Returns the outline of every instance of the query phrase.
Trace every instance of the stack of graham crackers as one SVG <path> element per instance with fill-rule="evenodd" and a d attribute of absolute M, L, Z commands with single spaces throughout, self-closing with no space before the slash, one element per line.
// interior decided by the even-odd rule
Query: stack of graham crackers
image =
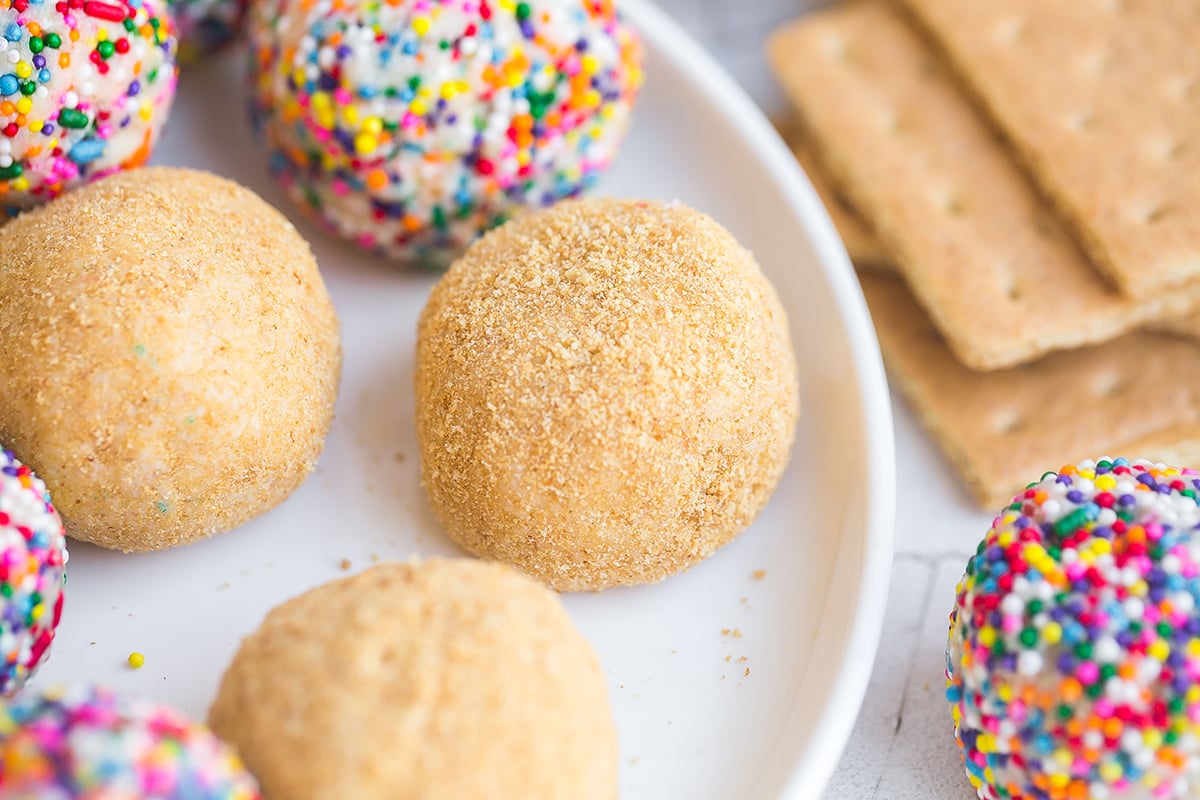
<path fill-rule="evenodd" d="M 980 503 L 994 508 L 1051 467 L 1103 454 L 1200 464 L 1200 46 L 1200 3 L 1168 0 L 855 0 L 806 17 L 775 33 L 768 48 L 772 67 L 798 113 L 797 154 L 823 196 L 859 273 L 891 375 Z"/>

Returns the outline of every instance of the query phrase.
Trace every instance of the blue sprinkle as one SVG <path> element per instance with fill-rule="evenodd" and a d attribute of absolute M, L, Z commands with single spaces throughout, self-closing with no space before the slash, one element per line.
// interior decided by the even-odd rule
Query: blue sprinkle
<path fill-rule="evenodd" d="M 5 29 L 4 37 L 11 42 L 19 42 L 22 37 L 22 27 L 15 23 L 10 23 Z"/>
<path fill-rule="evenodd" d="M 15 75 L 11 74 L 0 75 L 0 95 L 8 96 L 16 93 L 19 89 L 19 82 Z"/>
<path fill-rule="evenodd" d="M 89 139 L 78 142 L 74 145 L 68 153 L 68 158 L 73 162 L 77 164 L 87 164 L 103 155 L 105 147 L 105 141 L 96 139 Z"/>

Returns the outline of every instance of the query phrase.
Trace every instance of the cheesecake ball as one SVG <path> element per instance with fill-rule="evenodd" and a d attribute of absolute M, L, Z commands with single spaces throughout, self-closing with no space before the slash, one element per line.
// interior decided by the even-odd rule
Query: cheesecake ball
<path fill-rule="evenodd" d="M 170 110 L 176 87 L 176 37 L 162 0 L 99 0 L 52 2 L 45 0 L 13 0 L 0 6 L 0 223 L 69 189 L 120 170 L 139 166 L 148 159 Z"/>
<path fill-rule="evenodd" d="M 626 130 L 634 97 L 642 81 L 642 54 L 638 39 L 610 1 L 536 0 L 515 3 L 486 0 L 314 3 L 297 0 L 264 0 L 253 5 L 248 25 L 252 54 L 252 112 L 254 125 L 270 152 L 270 166 L 293 199 L 337 234 L 390 258 L 442 267 L 476 235 L 526 208 L 544 206 L 589 188 L 612 160 Z"/>
<path fill-rule="evenodd" d="M 66 689 L 30 690 L 0 703 L 0 764 L 5 768 L 0 781 L 5 797 L 56 800 L 79 798 L 140 798 L 146 800 L 261 800 L 257 785 L 233 752 L 204 727 L 191 722 L 170 709 L 147 700 L 101 688 L 80 685 Z"/>
<path fill-rule="evenodd" d="M 62 522 L 52 504 L 44 483 L 7 450 L 0 450 L 0 697 L 19 690 L 47 657 L 61 616 L 67 550 Z"/>
<path fill-rule="evenodd" d="M 1017 798 L 1096 798 L 1101 800 L 1193 798 L 1200 794 L 1200 740 L 1195 732 L 1200 713 L 1200 539 L 1200 472 L 1118 458 L 1083 461 L 1045 474 L 999 512 L 958 585 L 946 654 L 947 695 L 968 777 L 982 800 Z"/>
<path fill-rule="evenodd" d="M 238 748 L 268 797 L 307 800 L 338 797 L 359 800 L 615 800 L 617 796 L 617 745 L 604 676 L 592 649 L 576 629 L 555 594 L 507 567 L 469 559 L 435 560 L 418 563 L 380 565 L 358 575 L 321 586 L 276 608 L 242 644 L 223 678 L 209 717 L 213 730 Z"/>
<path fill-rule="evenodd" d="M 0 437 L 46 481 L 70 536 L 105 547 L 129 551 L 153 550 L 189 542 L 232 528 L 280 503 L 313 469 L 331 421 L 340 365 L 339 327 L 334 309 L 307 243 L 281 214 L 247 189 L 223 178 L 185 169 L 147 168 L 112 176 L 72 192 L 0 228 Z"/>
<path fill-rule="evenodd" d="M 658 581 L 705 558 L 746 528 L 766 503 L 788 462 L 798 411 L 796 368 L 783 307 L 751 254 L 714 220 L 683 205 L 608 199 L 569 201 L 513 221 L 475 243 L 435 286 L 419 320 L 416 374 L 417 427 L 422 476 L 434 513 L 454 539 L 476 555 L 510 563 L 558 590 L 587 590 Z"/>

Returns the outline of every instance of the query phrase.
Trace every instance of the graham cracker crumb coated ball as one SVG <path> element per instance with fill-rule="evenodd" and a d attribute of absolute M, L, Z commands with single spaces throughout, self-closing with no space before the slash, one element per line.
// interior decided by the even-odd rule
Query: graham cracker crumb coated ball
<path fill-rule="evenodd" d="M 47 483 L 70 536 L 106 547 L 130 551 L 152 550 L 184 543 L 230 529 L 281 502 L 314 467 L 330 424 L 340 365 L 339 331 L 335 313 L 308 245 L 285 218 L 249 190 L 208 173 L 154 167 L 116 175 L 76 190 L 0 228 L 0 438 Z"/>
<path fill-rule="evenodd" d="M 417 426 L 424 480 L 434 512 L 454 539 L 478 555 L 510 563 L 559 590 L 595 590 L 618 585 L 658 581 L 705 558 L 748 526 L 766 502 L 786 466 L 798 413 L 796 371 L 783 308 L 750 253 L 713 219 L 681 205 L 599 199 L 567 202 L 511 222 L 475 243 L 435 287 L 419 322 L 416 380 Z"/>
<path fill-rule="evenodd" d="M 600 664 L 554 594 L 508 567 L 467 559 L 433 560 L 421 563 L 385 564 L 312 590 L 272 611 L 258 630 L 245 639 L 224 676 L 209 717 L 212 730 L 237 748 L 268 798 L 386 800 L 615 800 L 617 793 L 616 734 Z"/>

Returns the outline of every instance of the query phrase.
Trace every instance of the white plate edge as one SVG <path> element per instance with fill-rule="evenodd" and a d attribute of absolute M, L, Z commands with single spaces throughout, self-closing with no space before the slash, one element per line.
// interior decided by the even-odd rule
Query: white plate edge
<path fill-rule="evenodd" d="M 801 168 L 760 109 L 715 59 L 651 0 L 622 0 L 621 8 L 642 35 L 655 39 L 662 54 L 676 62 L 676 67 L 709 88 L 716 102 L 727 110 L 727 117 L 763 160 L 809 236 L 832 291 L 845 318 L 864 424 L 863 446 L 869 456 L 864 496 L 869 499 L 864 517 L 867 532 L 861 568 L 862 576 L 853 614 L 854 623 L 842 660 L 845 669 L 835 682 L 813 735 L 813 745 L 795 765 L 780 800 L 806 800 L 817 797 L 827 784 L 846 745 L 865 696 L 880 641 L 893 560 L 896 495 L 895 441 L 890 396 L 879 347 L 866 303 L 844 247 L 824 207 Z"/>

